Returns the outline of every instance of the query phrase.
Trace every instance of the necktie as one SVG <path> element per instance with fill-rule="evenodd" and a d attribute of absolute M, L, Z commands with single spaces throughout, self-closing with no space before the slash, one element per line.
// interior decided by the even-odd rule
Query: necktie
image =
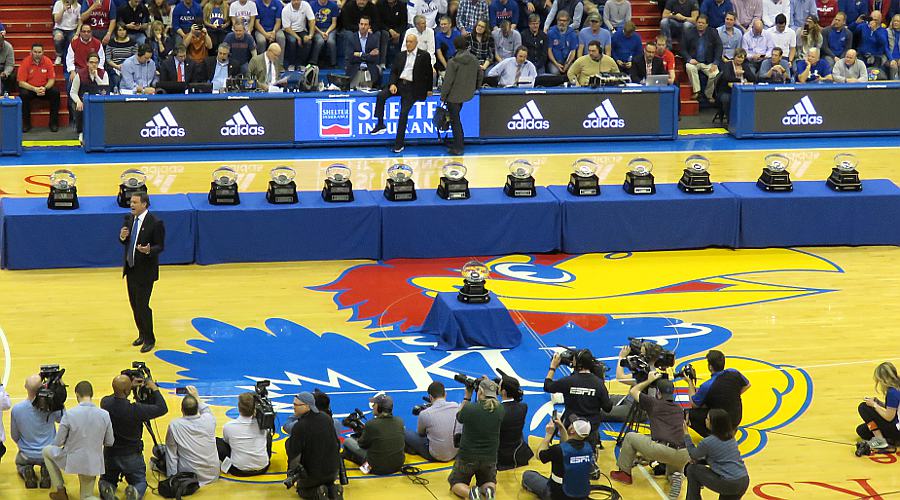
<path fill-rule="evenodd" d="M 182 66 L 180 62 L 177 65 L 177 81 L 182 83 L 183 79 Z"/>
<path fill-rule="evenodd" d="M 137 232 L 139 227 L 140 219 L 139 217 L 135 217 L 130 235 L 129 242 L 129 252 L 127 255 L 127 262 L 129 267 L 134 267 L 134 255 L 136 250 L 136 246 Z"/>
<path fill-rule="evenodd" d="M 267 83 L 271 83 L 272 81 L 272 72 L 273 74 L 272 68 L 272 64 L 270 60 L 267 64 L 268 68 L 267 69 L 267 76 L 266 74 Z"/>
<path fill-rule="evenodd" d="M 519 82 L 520 77 L 521 73 L 522 65 L 517 64 L 516 69 L 515 77 L 514 80 L 513 85 L 517 85 Z"/>

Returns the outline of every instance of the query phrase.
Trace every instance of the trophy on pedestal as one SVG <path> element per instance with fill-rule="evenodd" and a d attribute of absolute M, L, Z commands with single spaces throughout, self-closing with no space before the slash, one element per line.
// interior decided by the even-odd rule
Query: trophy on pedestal
<path fill-rule="evenodd" d="M 347 165 L 335 163 L 330 166 L 326 169 L 326 178 L 324 187 L 322 191 L 322 198 L 328 202 L 350 202 L 354 200 L 352 188 L 352 183 L 350 179 L 351 170 Z"/>
<path fill-rule="evenodd" d="M 468 199 L 470 196 L 470 191 L 468 185 L 468 181 L 464 178 L 467 171 L 466 167 L 462 164 L 458 162 L 452 162 L 442 166 L 442 173 L 437 190 L 437 193 L 441 198 L 449 200 L 460 199 Z"/>
<path fill-rule="evenodd" d="M 282 165 L 274 168 L 270 170 L 270 178 L 266 195 L 267 201 L 272 204 L 294 204 L 299 202 L 298 198 L 296 184 L 294 180 L 296 173 L 292 168 Z"/>
<path fill-rule="evenodd" d="M 465 303 L 485 303 L 490 301 L 489 293 L 485 286 L 485 281 L 489 275 L 489 271 L 486 265 L 477 260 L 471 260 L 463 266 L 461 273 L 464 279 L 464 283 L 457 296 L 458 300 Z"/>
<path fill-rule="evenodd" d="M 117 197 L 117 205 L 123 208 L 129 208 L 132 195 L 143 192 L 147 194 L 146 179 L 146 174 L 140 170 L 131 168 L 124 171 L 120 176 L 120 181 L 119 191 Z"/>
<path fill-rule="evenodd" d="M 240 203 L 237 181 L 237 175 L 234 169 L 227 167 L 221 167 L 214 171 L 212 175 L 211 189 L 208 196 L 208 200 L 211 205 L 236 205 Z"/>
<path fill-rule="evenodd" d="M 74 173 L 66 169 L 60 169 L 53 172 L 50 177 L 50 192 L 48 198 L 48 208 L 58 210 L 70 210 L 79 208 L 76 185 L 76 177 Z"/>
<path fill-rule="evenodd" d="M 416 200 L 415 184 L 412 178 L 413 170 L 409 165 L 403 164 L 393 164 L 387 171 L 388 178 L 384 190 L 384 196 L 387 200 L 394 201 L 409 201 Z"/>
<path fill-rule="evenodd" d="M 654 180 L 652 173 L 653 165 L 649 159 L 639 157 L 631 160 L 628 165 L 629 170 L 626 174 L 626 179 L 623 185 L 623 189 L 630 194 L 637 194 L 641 195 L 648 194 L 654 194 L 656 191 Z"/>
<path fill-rule="evenodd" d="M 573 165 L 573 171 L 570 175 L 570 179 L 567 188 L 570 193 L 576 196 L 596 196 L 600 194 L 599 180 L 596 174 L 598 166 L 593 160 L 582 158 L 577 160 Z"/>
<path fill-rule="evenodd" d="M 862 191 L 862 186 L 857 169 L 858 164 L 858 160 L 856 156 L 850 153 L 842 153 L 834 156 L 835 165 L 832 169 L 831 173 L 826 182 L 829 187 L 836 191 Z"/>
<path fill-rule="evenodd" d="M 777 153 L 766 155 L 765 159 L 766 165 L 763 169 L 762 173 L 757 182 L 759 188 L 767 191 L 782 192 L 792 191 L 793 187 L 788 168 L 790 164 L 790 160 L 787 156 Z"/>
<path fill-rule="evenodd" d="M 526 160 L 522 159 L 518 159 L 510 163 L 508 168 L 509 172 L 506 183 L 504 187 L 504 192 L 507 196 L 514 197 L 532 197 L 536 196 L 535 180 L 532 175 L 534 168 L 532 164 Z"/>
<path fill-rule="evenodd" d="M 708 172 L 709 164 L 709 160 L 705 157 L 701 155 L 691 155 L 685 161 L 685 167 L 681 178 L 678 183 L 678 187 L 685 193 L 713 193 L 713 185 L 710 180 L 710 176 Z"/>

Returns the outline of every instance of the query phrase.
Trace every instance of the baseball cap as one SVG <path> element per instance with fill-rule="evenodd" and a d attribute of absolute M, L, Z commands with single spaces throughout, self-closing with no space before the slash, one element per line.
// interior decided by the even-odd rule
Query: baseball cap
<path fill-rule="evenodd" d="M 315 399 L 312 393 L 308 392 L 302 392 L 298 394 L 297 393 L 296 398 L 308 406 L 310 410 L 314 413 L 320 413 L 315 403 Z"/>
<path fill-rule="evenodd" d="M 658 379 L 655 384 L 657 390 L 664 399 L 672 401 L 674 400 L 674 384 L 670 380 L 666 379 Z"/>
<path fill-rule="evenodd" d="M 590 433 L 591 429 L 591 425 L 588 421 L 579 419 L 572 422 L 571 427 L 579 437 L 583 438 L 587 437 Z"/>
<path fill-rule="evenodd" d="M 379 393 L 368 400 L 373 405 L 377 404 L 380 410 L 386 412 L 391 412 L 393 408 L 393 401 L 392 397 L 388 395 L 383 393 Z"/>
<path fill-rule="evenodd" d="M 594 21 L 595 20 L 599 21 L 601 20 L 601 16 L 597 13 L 593 13 L 588 16 L 588 20 L 590 21 Z"/>
<path fill-rule="evenodd" d="M 492 380 L 486 378 L 482 378 L 479 384 L 478 391 L 483 397 L 488 398 L 488 397 L 496 399 L 498 394 L 498 387 L 497 383 Z"/>

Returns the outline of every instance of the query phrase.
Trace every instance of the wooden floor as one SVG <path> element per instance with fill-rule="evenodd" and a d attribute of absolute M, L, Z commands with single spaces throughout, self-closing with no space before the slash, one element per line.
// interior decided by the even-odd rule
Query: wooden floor
<path fill-rule="evenodd" d="M 731 357 L 728 364 L 744 372 L 753 384 L 746 396 L 741 444 L 752 478 L 747 498 L 829 499 L 895 497 L 900 489 L 900 454 L 858 459 L 853 455 L 858 402 L 873 393 L 872 370 L 882 360 L 900 361 L 900 250 L 894 247 L 729 250 L 635 253 L 629 284 L 635 290 L 661 282 L 700 284 L 689 293 L 669 293 L 652 307 L 673 312 L 656 315 L 636 299 L 627 315 L 586 314 L 559 305 L 556 324 L 526 299 L 510 305 L 536 332 L 529 342 L 575 334 L 600 357 L 612 357 L 628 334 L 661 337 L 679 354 L 679 362 L 699 357 L 714 345 Z M 156 378 L 172 387 L 191 379 L 213 403 L 219 426 L 233 413 L 235 396 L 257 376 L 274 379 L 279 410 L 289 411 L 290 394 L 318 386 L 332 393 L 336 407 L 357 404 L 369 391 L 357 387 L 393 390 L 388 377 L 399 363 L 389 363 L 420 348 L 404 327 L 427 312 L 427 297 L 434 294 L 458 259 L 403 261 L 384 266 L 365 261 L 165 267 L 152 297 L 159 351 L 141 356 L 129 343 L 136 335 L 119 269 L 0 271 L 0 338 L 3 342 L 4 379 L 15 402 L 24 398 L 23 379 L 44 363 L 58 363 L 65 368 L 68 385 L 90 379 L 99 395 L 109 394 L 112 377 L 136 360 L 146 360 Z M 448 499 L 447 464 L 423 465 L 429 490 L 403 477 L 371 478 L 352 470 L 345 498 Z M 224 163 L 173 163 L 146 165 L 151 194 L 207 191 L 211 169 Z M 275 473 L 285 470 L 279 435 L 271 475 L 247 483 L 226 479 L 201 490 L 196 498 L 251 499 L 290 498 Z M 297 168 L 299 189 L 320 189 L 328 161 L 287 160 L 237 164 L 242 191 L 264 191 L 271 167 L 286 163 Z M 509 256 L 493 262 L 536 262 L 547 272 L 570 272 L 600 297 L 611 286 L 602 270 L 603 256 L 587 255 L 564 261 L 550 257 Z M 764 151 L 710 152 L 714 181 L 751 181 L 759 175 Z M 45 177 L 54 166 L 0 168 L 0 188 L 8 195 L 46 196 Z M 75 165 L 80 196 L 114 194 L 123 165 Z M 820 180 L 828 176 L 836 150 L 804 150 L 790 153 L 794 180 Z M 858 150 L 862 177 L 900 179 L 896 147 Z M 511 155 L 465 158 L 472 186 L 501 186 Z M 7 438 L 8 453 L 0 465 L 0 500 L 46 498 L 46 490 L 25 490 L 14 469 L 15 445 Z M 539 184 L 565 184 L 575 155 L 550 155 L 533 158 Z M 355 188 L 381 189 L 390 159 L 350 160 Z M 539 382 L 547 366 L 545 353 L 524 348 L 503 355 L 524 378 Z M 615 485 L 625 499 L 657 499 L 668 489 L 664 479 L 652 479 L 636 470 L 634 486 Z M 649 153 L 658 182 L 676 182 L 685 153 Z M 601 182 L 616 184 L 623 180 L 630 154 L 588 155 L 601 165 Z M 444 158 L 410 159 L 419 189 L 435 188 Z M 498 498 L 534 498 L 519 487 L 523 469 L 499 473 Z M 557 297 L 552 286 L 521 284 L 534 300 Z M 156 422 L 160 432 L 178 412 L 178 398 L 167 388 L 170 413 Z M 606 474 L 616 466 L 610 441 L 599 460 Z M 546 408 L 539 388 L 527 396 L 531 409 Z M 539 413 L 530 424 L 539 434 L 547 415 Z M 409 400 L 423 394 L 408 387 L 399 390 Z M 77 499 L 77 480 L 68 477 L 70 496 Z M 529 467 L 546 473 L 548 468 L 533 460 Z M 325 366 L 347 378 L 330 379 Z M 405 406 L 395 412 L 413 422 Z M 609 390 L 619 394 L 625 389 L 613 382 Z M 8 437 L 9 413 L 2 418 Z M 459 399 L 458 386 L 450 396 Z"/>

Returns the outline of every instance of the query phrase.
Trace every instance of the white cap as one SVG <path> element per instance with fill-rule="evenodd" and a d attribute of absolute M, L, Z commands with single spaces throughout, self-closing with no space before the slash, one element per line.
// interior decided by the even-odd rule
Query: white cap
<path fill-rule="evenodd" d="M 591 425 L 588 421 L 584 420 L 575 420 L 570 426 L 579 437 L 584 438 L 590 434 L 591 430 Z"/>

